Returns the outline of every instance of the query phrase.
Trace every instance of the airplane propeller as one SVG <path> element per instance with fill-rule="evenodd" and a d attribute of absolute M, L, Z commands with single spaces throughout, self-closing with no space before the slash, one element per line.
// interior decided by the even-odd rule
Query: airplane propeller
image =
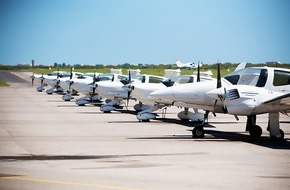
<path fill-rule="evenodd" d="M 56 86 L 59 86 L 60 80 L 59 81 L 60 76 L 59 71 L 59 67 L 57 70 L 57 80 L 56 78 L 57 82 L 56 80 Z"/>
<path fill-rule="evenodd" d="M 197 72 L 197 82 L 200 82 L 200 65 L 198 61 Z"/>
<path fill-rule="evenodd" d="M 32 87 L 34 84 L 35 77 L 34 74 L 34 60 L 32 60 L 32 66 L 33 72 L 31 77 L 32 81 Z"/>
<path fill-rule="evenodd" d="M 95 88 L 96 76 L 95 72 L 94 70 L 93 81 L 92 93 L 94 96 L 96 88 L 96 86 Z"/>
<path fill-rule="evenodd" d="M 42 73 L 41 80 L 41 85 L 43 88 L 44 78 Z"/>
<path fill-rule="evenodd" d="M 73 76 L 73 71 L 72 73 L 73 68 L 71 66 L 70 75 L 70 80 L 71 80 Z"/>
<path fill-rule="evenodd" d="M 69 90 L 67 91 L 71 92 L 71 86 L 73 83 L 72 79 L 73 75 L 72 71 L 73 69 L 71 66 L 70 79 L 69 86 Z"/>
<path fill-rule="evenodd" d="M 132 91 L 127 91 L 127 96 L 126 109 L 128 110 L 129 99 Z M 129 68 L 128 75 L 129 75 L 128 84 L 131 84 L 132 83 L 131 76 L 131 72 Z"/>
<path fill-rule="evenodd" d="M 31 77 L 32 81 L 32 87 L 34 84 L 35 77 L 34 74 L 34 70 Z"/>
<path fill-rule="evenodd" d="M 223 88 L 222 90 L 221 75 L 221 71 L 220 67 L 221 63 L 217 63 L 217 89 L 215 90 L 218 98 L 220 99 L 223 105 L 223 112 L 226 113 L 227 113 L 227 109 L 225 100 L 226 100 L 227 91 L 226 88 Z M 214 105 L 215 108 L 218 100 L 219 99 L 216 99 Z"/>
<path fill-rule="evenodd" d="M 96 82 L 99 82 L 101 79 L 99 75 L 98 76 L 97 78 L 96 75 L 95 70 L 94 72 L 93 81 L 92 85 L 93 83 L 92 92 L 93 96 L 95 94 L 96 86 Z"/>
<path fill-rule="evenodd" d="M 217 88 L 218 88 L 222 87 L 221 81 L 221 77 L 220 64 L 222 63 L 217 63 Z"/>

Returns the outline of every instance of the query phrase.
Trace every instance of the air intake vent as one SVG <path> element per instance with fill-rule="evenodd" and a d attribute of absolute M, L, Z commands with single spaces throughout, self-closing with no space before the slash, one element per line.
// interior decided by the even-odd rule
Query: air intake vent
<path fill-rule="evenodd" d="M 227 94 L 230 100 L 232 100 L 240 98 L 239 94 L 237 89 L 230 89 L 232 90 L 228 90 L 228 94 Z"/>

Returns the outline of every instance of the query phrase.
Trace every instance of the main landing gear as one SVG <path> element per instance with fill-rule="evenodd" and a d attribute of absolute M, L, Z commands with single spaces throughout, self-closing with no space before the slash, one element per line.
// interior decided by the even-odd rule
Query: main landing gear
<path fill-rule="evenodd" d="M 271 140 L 275 140 L 275 141 L 284 139 L 284 134 L 283 130 L 280 129 L 279 122 L 279 113 L 269 113 L 268 128 L 266 129 L 270 132 L 270 136 Z M 262 129 L 260 126 L 256 125 L 256 115 L 251 115 L 247 117 L 246 131 L 248 131 L 251 137 L 256 138 L 257 138 L 261 137 L 262 133 Z M 206 121 L 208 117 L 209 111 L 206 111 L 206 112 L 204 116 L 204 120 L 201 125 L 195 125 L 194 129 L 192 131 L 192 138 L 204 138 L 205 134 L 204 125 L 205 127 L 205 121 Z"/>
<path fill-rule="evenodd" d="M 268 126 L 267 130 L 270 132 L 270 136 L 271 140 L 283 140 L 284 138 L 284 134 L 283 130 L 280 129 L 279 120 L 279 113 L 269 113 Z M 256 138 L 261 137 L 262 133 L 262 129 L 260 126 L 256 125 L 256 115 L 249 115 L 251 116 L 247 116 L 247 122 L 246 131 L 249 131 L 250 136 Z"/>
<path fill-rule="evenodd" d="M 204 138 L 205 134 L 205 132 L 204 127 L 208 118 L 209 111 L 206 111 L 204 115 L 204 119 L 202 123 L 203 124 L 197 125 L 195 126 L 192 131 L 192 138 Z"/>

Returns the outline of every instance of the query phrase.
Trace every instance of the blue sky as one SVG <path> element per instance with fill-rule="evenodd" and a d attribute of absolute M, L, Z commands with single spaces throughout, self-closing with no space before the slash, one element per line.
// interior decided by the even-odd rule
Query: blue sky
<path fill-rule="evenodd" d="M 70 64 L 115 64 L 132 63 L 159 64 L 174 63 L 177 58 L 185 62 L 201 60 L 206 63 L 215 63 L 219 60 L 225 62 L 245 62 L 259 63 L 269 61 L 278 61 L 290 63 L 290 0 L 178 0 L 174 1 L 162 0 L 0 0 L 0 64 L 9 64 L 30 63 L 32 58 L 39 64 L 65 63 Z"/>

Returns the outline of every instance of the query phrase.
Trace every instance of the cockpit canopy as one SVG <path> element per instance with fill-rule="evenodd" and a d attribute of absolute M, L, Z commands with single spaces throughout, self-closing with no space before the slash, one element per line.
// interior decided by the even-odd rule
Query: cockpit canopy
<path fill-rule="evenodd" d="M 290 84 L 290 72 L 288 71 L 276 69 L 272 70 L 268 70 L 265 66 L 265 68 L 247 68 L 236 71 L 225 76 L 224 78 L 234 85 L 238 84 L 241 85 L 249 85 L 259 87 L 264 87 L 266 84 L 269 77 L 268 78 L 269 73 L 267 72 L 273 71 L 274 73 L 274 77 L 272 82 L 271 82 L 273 86 L 277 86 L 288 85 Z"/>

